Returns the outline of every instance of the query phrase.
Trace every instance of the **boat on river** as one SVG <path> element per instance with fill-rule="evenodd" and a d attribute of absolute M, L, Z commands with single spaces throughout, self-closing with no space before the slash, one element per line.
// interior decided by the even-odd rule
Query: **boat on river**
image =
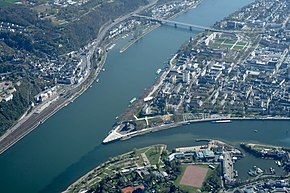
<path fill-rule="evenodd" d="M 156 72 L 157 75 L 159 75 L 162 70 L 161 69 L 160 67 Z"/>
<path fill-rule="evenodd" d="M 130 104 L 131 104 L 137 100 L 137 98 L 135 97 L 130 100 Z"/>
<path fill-rule="evenodd" d="M 115 47 L 116 44 L 113 44 L 106 49 L 107 52 Z"/>
<path fill-rule="evenodd" d="M 215 120 L 217 121 L 212 121 L 212 123 L 231 123 L 233 121 L 229 120 Z"/>

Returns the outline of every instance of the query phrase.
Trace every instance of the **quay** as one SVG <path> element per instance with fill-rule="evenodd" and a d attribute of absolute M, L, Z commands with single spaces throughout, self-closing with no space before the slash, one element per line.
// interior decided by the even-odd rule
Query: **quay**
<path fill-rule="evenodd" d="M 131 132 L 125 133 L 121 133 L 120 130 L 121 129 L 120 124 L 109 132 L 107 136 L 103 141 L 102 143 L 104 144 L 115 141 L 120 140 L 126 140 L 136 136 L 142 135 L 148 133 L 159 131 L 167 129 L 174 128 L 181 126 L 188 125 L 195 123 L 207 122 L 222 123 L 225 121 L 227 123 L 234 121 L 249 120 L 290 120 L 290 118 L 288 117 L 267 117 L 263 118 L 263 117 L 258 118 L 252 117 L 242 117 L 244 118 L 238 117 L 221 117 L 219 118 L 208 118 L 192 120 L 177 122 L 175 123 L 163 124 L 153 127 L 146 128 L 139 130 Z"/>

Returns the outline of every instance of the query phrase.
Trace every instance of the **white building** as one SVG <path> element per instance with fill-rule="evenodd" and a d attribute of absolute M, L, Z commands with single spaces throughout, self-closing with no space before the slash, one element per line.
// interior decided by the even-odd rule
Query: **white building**
<path fill-rule="evenodd" d="M 190 73 L 188 71 L 184 71 L 186 72 L 183 72 L 183 82 L 188 84 L 190 81 Z"/>

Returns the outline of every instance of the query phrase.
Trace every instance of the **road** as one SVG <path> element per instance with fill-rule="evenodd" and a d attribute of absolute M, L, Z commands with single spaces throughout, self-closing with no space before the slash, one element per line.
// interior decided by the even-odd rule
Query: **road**
<path fill-rule="evenodd" d="M 233 163 L 232 159 L 231 154 L 230 152 L 226 152 L 222 155 L 224 156 L 223 165 L 223 170 L 224 178 L 227 184 L 228 183 L 233 182 L 234 180 L 234 172 Z"/>
<path fill-rule="evenodd" d="M 62 104 L 67 100 L 64 98 L 60 98 L 53 103 L 51 104 L 40 113 L 36 113 L 37 109 L 36 109 L 30 114 L 28 118 L 16 124 L 14 129 L 9 131 L 10 133 L 3 138 L 0 142 L 0 155 L 16 143 L 22 138 L 29 133 L 34 129 L 58 110 L 62 107 Z"/>
<path fill-rule="evenodd" d="M 48 107 L 44 108 L 41 112 L 37 113 L 45 103 L 39 106 L 35 107 L 32 112 L 27 115 L 17 123 L 3 135 L 0 139 L 0 155 L 4 152 L 33 130 L 40 124 L 42 123 L 51 116 L 59 110 L 68 104 L 85 91 L 95 78 L 93 75 L 94 71 L 91 70 L 91 66 L 90 61 L 93 54 L 96 48 L 100 47 L 107 33 L 112 27 L 121 22 L 127 19 L 133 15 L 142 11 L 156 4 L 157 0 L 154 0 L 149 4 L 145 6 L 141 7 L 133 12 L 124 16 L 118 18 L 109 24 L 107 23 L 102 26 L 99 31 L 98 37 L 96 38 L 94 42 L 89 48 L 90 49 L 87 55 L 83 57 L 83 62 L 87 62 L 87 67 L 90 72 L 84 79 L 81 83 L 72 87 L 68 90 L 66 90 L 65 94 L 53 102 L 50 101 L 54 100 L 52 99 L 46 102 L 51 102 L 51 103 Z M 101 70 L 97 69 L 96 77 Z"/>

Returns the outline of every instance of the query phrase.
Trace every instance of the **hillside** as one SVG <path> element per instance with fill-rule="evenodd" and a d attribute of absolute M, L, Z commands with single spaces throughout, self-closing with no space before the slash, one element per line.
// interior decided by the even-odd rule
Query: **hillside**
<path fill-rule="evenodd" d="M 59 0 L 48 1 L 44 0 L 38 1 L 23 1 L 16 3 L 12 0 L 1 0 L 0 3 L 0 123 L 0 136 L 13 125 L 18 118 L 35 102 L 34 96 L 44 90 L 59 84 L 58 80 L 62 79 L 71 72 L 75 73 L 81 51 L 83 47 L 96 38 L 101 27 L 106 23 L 113 23 L 116 18 L 129 13 L 141 6 L 148 4 L 148 0 L 117 0 L 113 1 L 101 0 L 96 1 L 92 0 L 67 1 Z M 76 56 L 71 56 L 71 54 L 74 50 Z M 5 87 L 8 83 L 11 87 Z"/>

